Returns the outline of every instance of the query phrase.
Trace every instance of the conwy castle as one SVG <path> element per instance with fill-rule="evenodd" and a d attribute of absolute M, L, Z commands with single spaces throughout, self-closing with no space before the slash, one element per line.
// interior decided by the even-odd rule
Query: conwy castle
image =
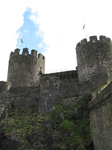
<path fill-rule="evenodd" d="M 95 150 L 112 150 L 112 81 L 112 44 L 111 39 L 104 36 L 100 36 L 99 39 L 95 36 L 91 36 L 89 41 L 86 39 L 81 40 L 76 46 L 77 62 L 77 66 L 76 70 L 47 74 L 45 74 L 45 58 L 42 54 L 38 54 L 36 50 L 32 50 L 30 55 L 27 48 L 24 48 L 22 54 L 19 53 L 20 49 L 15 49 L 15 51 L 10 54 L 9 64 L 8 71 L 7 82 L 0 81 L 0 113 L 1 115 L 4 109 L 9 103 L 15 108 L 37 108 L 40 114 L 44 115 L 51 111 L 60 100 L 64 103 L 70 103 L 76 101 L 78 97 L 87 92 L 92 93 L 93 97 L 91 101 L 88 105 L 90 112 L 90 117 L 92 126 L 93 134 L 93 138 Z"/>

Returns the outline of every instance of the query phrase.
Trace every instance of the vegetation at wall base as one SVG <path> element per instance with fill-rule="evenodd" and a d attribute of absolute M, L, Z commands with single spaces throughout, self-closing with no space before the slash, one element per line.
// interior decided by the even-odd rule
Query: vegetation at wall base
<path fill-rule="evenodd" d="M 55 106 L 55 107 L 48 115 L 44 116 L 40 115 L 36 110 L 31 112 L 32 111 L 22 109 L 17 110 L 13 110 L 9 107 L 5 113 L 5 114 L 1 119 L 0 128 L 0 140 L 2 139 L 1 134 L 4 134 L 4 137 L 6 137 L 5 146 L 8 145 L 8 149 L 6 146 L 6 150 L 10 149 L 25 150 L 25 149 L 32 150 L 63 150 L 87 150 L 91 149 L 92 150 L 93 146 L 91 147 L 92 143 L 91 134 L 90 127 L 91 129 L 88 111 L 85 107 L 84 102 L 81 106 L 81 101 L 80 99 L 79 104 L 80 105 L 76 104 L 63 105 L 60 103 Z M 2 150 L 2 149 L 4 145 L 3 141 L 1 145 L 0 143 L 0 149 Z M 13 144 L 9 144 L 10 141 L 10 143 L 12 142 Z"/>

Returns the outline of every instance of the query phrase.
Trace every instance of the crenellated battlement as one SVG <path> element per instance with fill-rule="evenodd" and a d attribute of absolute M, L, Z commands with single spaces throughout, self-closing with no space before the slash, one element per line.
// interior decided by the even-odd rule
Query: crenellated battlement
<path fill-rule="evenodd" d="M 38 54 L 38 58 L 39 58 L 44 60 L 45 58 L 42 54 Z"/>
<path fill-rule="evenodd" d="M 14 54 L 16 55 L 20 55 L 20 49 L 17 48 L 17 50 L 16 48 Z"/>
<path fill-rule="evenodd" d="M 23 48 L 22 56 L 23 55 L 24 56 L 28 56 L 29 54 L 28 48 Z"/>
<path fill-rule="evenodd" d="M 21 56 L 31 56 L 36 57 L 42 60 L 45 60 L 45 58 L 40 52 L 39 55 L 37 51 L 33 49 L 31 50 L 31 54 L 29 54 L 29 52 L 28 48 L 23 48 L 22 54 L 20 54 L 20 49 L 16 48 L 14 52 L 11 52 L 10 57 L 10 59 L 18 55 Z"/>
<path fill-rule="evenodd" d="M 100 35 L 98 40 L 97 36 L 91 36 L 90 35 L 89 40 L 88 42 L 86 38 L 82 40 L 76 45 L 76 49 L 80 47 L 82 47 L 88 44 L 94 44 L 98 42 L 100 42 L 111 43 L 111 39 L 105 36 L 101 35 L 101 37 Z"/>

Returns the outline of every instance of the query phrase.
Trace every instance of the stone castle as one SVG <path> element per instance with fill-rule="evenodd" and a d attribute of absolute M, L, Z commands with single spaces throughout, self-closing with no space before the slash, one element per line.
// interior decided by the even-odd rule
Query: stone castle
<path fill-rule="evenodd" d="M 47 74 L 45 74 L 45 57 L 41 54 L 37 54 L 37 50 L 32 50 L 30 55 L 27 48 L 24 48 L 22 54 L 19 53 L 20 49 L 15 49 L 15 51 L 10 54 L 8 73 L 7 82 L 0 82 L 0 106 L 1 114 L 3 109 L 6 104 L 10 103 L 16 108 L 37 108 L 40 114 L 46 114 L 51 111 L 61 99 L 64 103 L 70 103 L 76 101 L 79 96 L 84 93 L 88 92 L 92 93 L 94 100 L 89 104 L 90 112 L 90 116 L 94 133 L 93 135 L 94 143 L 96 150 L 104 150 L 105 148 L 101 146 L 101 140 L 98 144 L 98 139 L 101 139 L 100 134 L 102 123 L 100 126 L 100 121 L 98 121 L 98 116 L 103 110 L 107 111 L 108 107 L 104 104 L 104 100 L 108 98 L 108 94 L 111 95 L 112 65 L 112 44 L 111 39 L 104 36 L 100 36 L 98 40 L 96 36 L 91 36 L 89 41 L 86 39 L 81 40 L 76 46 L 77 60 L 77 66 L 76 70 Z M 105 138 L 102 139 L 103 142 L 108 139 L 109 138 L 107 146 L 112 148 L 109 144 L 111 142 L 112 144 L 112 135 L 108 132 L 108 138 L 106 133 L 104 133 Z M 112 123 L 104 126 L 106 131 L 110 127 L 111 127 Z M 107 88 L 110 91 L 106 94 L 101 94 L 105 92 Z M 112 108 L 112 103 L 110 107 L 110 100 L 108 100 L 110 109 Z M 108 121 L 112 120 L 106 116 L 105 117 Z M 97 106 L 101 108 L 96 110 Z M 111 115 L 112 112 L 110 110 Z M 103 116 L 99 116 L 101 118 Z M 96 121 L 97 118 L 97 123 Z"/>

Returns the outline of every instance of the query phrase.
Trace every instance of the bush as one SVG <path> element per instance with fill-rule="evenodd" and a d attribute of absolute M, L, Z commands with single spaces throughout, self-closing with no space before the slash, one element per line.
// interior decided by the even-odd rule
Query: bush
<path fill-rule="evenodd" d="M 60 129 L 65 132 L 73 132 L 74 130 L 74 123 L 73 123 L 68 120 L 63 120 L 61 124 L 60 125 Z"/>
<path fill-rule="evenodd" d="M 61 139 L 61 133 L 60 132 L 55 130 L 52 135 L 53 140 L 56 140 L 57 141 Z"/>

